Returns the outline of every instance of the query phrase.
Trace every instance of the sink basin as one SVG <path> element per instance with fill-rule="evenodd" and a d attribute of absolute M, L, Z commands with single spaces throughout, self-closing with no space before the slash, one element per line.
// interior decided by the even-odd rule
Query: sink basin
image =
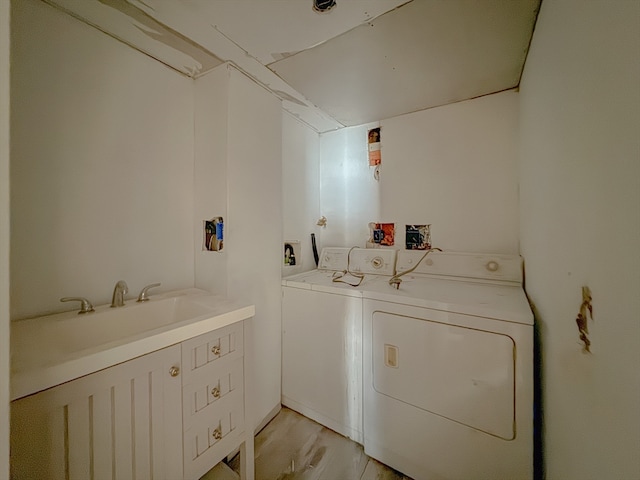
<path fill-rule="evenodd" d="M 96 307 L 95 312 L 79 315 L 75 312 L 68 312 L 12 322 L 11 329 L 11 395 L 13 399 L 47 388 L 180 342 L 234 322 L 252 317 L 255 312 L 254 306 L 239 305 L 217 296 L 195 288 L 151 297 L 149 301 L 140 304 L 130 300 L 124 307 L 112 308 L 107 305 Z"/>
<path fill-rule="evenodd" d="M 136 338 L 149 332 L 169 325 L 194 319 L 212 312 L 211 306 L 196 303 L 195 297 L 183 296 L 176 296 L 168 298 L 153 299 L 143 303 L 132 303 L 116 308 L 105 306 L 98 307 L 95 312 L 79 315 L 74 312 L 69 312 L 17 322 L 15 328 L 18 335 L 14 335 L 14 341 L 22 340 L 31 344 L 45 341 L 51 350 L 65 356 L 122 340 Z"/>
<path fill-rule="evenodd" d="M 206 315 L 211 309 L 183 297 L 176 297 L 116 308 L 101 309 L 91 314 L 79 315 L 56 322 L 51 322 L 42 326 L 42 333 L 63 352 L 71 352 L 89 349 L 97 345 L 107 344 L 120 339 L 138 336 L 161 327 Z"/>

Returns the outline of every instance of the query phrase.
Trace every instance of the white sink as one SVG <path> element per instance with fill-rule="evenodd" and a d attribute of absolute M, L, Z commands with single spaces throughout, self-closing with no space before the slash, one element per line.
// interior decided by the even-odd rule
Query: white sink
<path fill-rule="evenodd" d="M 47 336 L 49 342 L 54 342 L 59 349 L 66 352 L 72 352 L 85 350 L 125 338 L 132 337 L 160 328 L 164 326 L 194 319 L 211 312 L 211 308 L 194 303 L 192 299 L 181 297 L 176 297 L 116 308 L 100 309 L 90 314 L 78 315 L 56 321 L 45 323 L 41 326 L 41 333 Z"/>
<path fill-rule="evenodd" d="M 223 298 L 197 289 L 191 289 L 150 297 L 149 301 L 140 304 L 131 299 L 124 307 L 111 308 L 107 305 L 97 307 L 95 312 L 79 315 L 75 312 L 68 312 L 12 322 L 11 329 L 11 398 L 15 399 L 177 343 L 201 334 L 253 316 L 256 310 L 251 306 L 234 304 Z"/>

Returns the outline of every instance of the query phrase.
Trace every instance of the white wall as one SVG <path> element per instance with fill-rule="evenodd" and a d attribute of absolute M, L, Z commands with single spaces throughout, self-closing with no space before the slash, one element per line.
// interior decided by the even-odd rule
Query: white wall
<path fill-rule="evenodd" d="M 280 274 L 282 255 L 282 147 L 281 105 L 278 99 L 230 65 L 224 64 L 195 80 L 195 203 L 194 238 L 196 287 L 227 295 L 230 299 L 256 305 L 256 314 L 245 331 L 246 357 L 249 377 L 247 393 L 250 400 L 249 422 L 254 429 L 260 427 L 276 413 L 280 406 L 281 339 Z M 220 252 L 202 251 L 202 220 L 223 215 L 225 223 L 224 249 Z"/>
<path fill-rule="evenodd" d="M 10 0 L 0 0 L 0 480 L 5 480 L 9 478 L 9 370 L 10 334 L 9 284 L 9 239 L 10 217 L 9 192 L 9 131 L 10 77 L 9 73 L 10 61 Z"/>
<path fill-rule="evenodd" d="M 281 382 L 281 267 L 283 246 L 282 239 L 282 152 L 281 101 L 234 68 L 229 67 L 227 182 L 228 210 L 226 225 L 227 272 L 228 278 L 227 287 L 229 299 L 249 302 L 255 305 L 256 314 L 251 322 L 246 341 L 247 360 L 252 371 L 248 393 L 255 427 L 260 426 L 280 408 Z"/>
<path fill-rule="evenodd" d="M 195 82 L 38 0 L 15 1 L 12 85 L 11 217 L 11 307 L 13 319 L 76 307 L 58 302 L 61 296 L 86 296 L 96 304 L 109 303 L 114 283 L 121 278 L 128 282 L 133 298 L 144 284 L 161 281 L 163 290 L 196 286 L 256 305 L 257 313 L 248 331 L 247 358 L 255 368 L 248 394 L 254 399 L 252 417 L 256 426 L 280 406 L 280 271 L 282 256 L 282 116 L 280 100 L 226 64 Z M 225 218 L 225 247 L 222 253 L 202 252 L 202 221 L 220 215 Z"/>
<path fill-rule="evenodd" d="M 433 245 L 448 250 L 476 252 L 518 253 L 517 121 L 518 95 L 514 90 L 476 99 L 422 111 L 381 121 L 382 157 L 379 183 L 373 179 L 373 168 L 367 165 L 367 130 L 375 125 L 355 127 L 321 135 L 321 211 L 330 219 L 322 242 L 341 246 L 364 245 L 369 235 L 368 222 L 396 223 L 396 248 L 405 248 L 405 224 L 431 224 Z"/>
<path fill-rule="evenodd" d="M 521 242 L 526 264 L 526 289 L 535 306 L 541 335 L 544 430 L 544 457 L 547 479 L 640 479 L 640 182 L 640 3 L 633 1 L 543 1 L 521 85 L 520 99 L 521 153 L 520 177 Z M 575 320 L 581 301 L 581 286 L 588 285 L 592 291 L 595 321 L 588 321 L 593 354 L 582 354 Z"/>
<path fill-rule="evenodd" d="M 316 267 L 312 251 L 310 234 L 315 233 L 319 250 L 321 227 L 315 225 L 320 217 L 319 181 L 319 135 L 314 131 L 291 115 L 283 110 L 282 115 L 282 165 L 283 235 L 285 241 L 300 241 L 301 255 L 296 259 L 296 267 L 282 267 L 283 276 L 310 270 Z"/>
<path fill-rule="evenodd" d="M 14 319 L 78 306 L 58 303 L 62 296 L 85 296 L 96 304 L 110 303 L 113 286 L 119 278 L 127 281 L 132 298 L 146 284 L 162 281 L 161 291 L 193 286 L 193 82 L 140 53 L 38 0 L 20 0 L 13 3 L 11 155 L 11 314 Z"/>
<path fill-rule="evenodd" d="M 221 251 L 208 251 L 203 249 L 203 222 L 221 215 L 227 222 L 227 161 L 229 70 L 228 65 L 222 65 L 195 80 L 195 135 L 194 139 L 195 167 L 194 183 L 195 193 L 194 243 L 195 263 L 195 286 L 222 295 L 227 295 L 227 250 L 224 246 Z"/>
<path fill-rule="evenodd" d="M 364 247 L 369 237 L 368 223 L 381 221 L 379 199 L 380 184 L 373 178 L 373 169 L 368 164 L 368 152 L 367 133 L 369 128 L 378 127 L 378 123 L 346 128 L 333 132 L 324 133 L 320 137 L 320 213 L 327 217 L 327 225 L 321 229 L 321 247 L 341 246 L 346 247 L 357 246 Z"/>

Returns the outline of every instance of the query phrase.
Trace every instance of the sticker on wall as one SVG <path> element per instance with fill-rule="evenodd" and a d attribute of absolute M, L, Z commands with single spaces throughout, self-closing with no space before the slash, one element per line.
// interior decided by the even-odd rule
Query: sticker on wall
<path fill-rule="evenodd" d="M 369 227 L 371 232 L 371 236 L 369 242 L 370 243 L 374 244 L 374 246 L 394 246 L 395 227 L 395 223 L 369 223 Z"/>
<path fill-rule="evenodd" d="M 295 250 L 291 242 L 285 242 L 284 245 L 284 264 L 288 266 L 294 266 L 296 265 L 296 261 Z"/>
<path fill-rule="evenodd" d="M 376 166 L 381 164 L 381 128 L 380 127 L 368 130 L 368 148 L 369 166 Z"/>
<path fill-rule="evenodd" d="M 204 220 L 204 225 L 203 250 L 208 251 L 221 251 L 223 248 L 223 228 L 224 226 L 223 217 L 215 217 L 210 220 Z"/>
<path fill-rule="evenodd" d="M 430 224 L 425 225 L 406 225 L 406 248 L 410 250 L 427 250 L 431 248 L 431 241 Z"/>

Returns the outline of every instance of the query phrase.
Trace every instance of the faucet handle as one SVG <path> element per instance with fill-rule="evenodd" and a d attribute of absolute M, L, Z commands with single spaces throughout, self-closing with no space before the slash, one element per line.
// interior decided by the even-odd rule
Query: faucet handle
<path fill-rule="evenodd" d="M 94 312 L 94 308 L 90 301 L 83 297 L 64 297 L 60 299 L 61 302 L 76 301 L 81 302 L 81 306 L 80 310 L 77 314 L 83 314 L 87 313 Z"/>
<path fill-rule="evenodd" d="M 139 296 L 138 297 L 137 302 L 144 302 L 149 300 L 148 295 L 147 296 L 148 292 L 151 288 L 153 288 L 161 286 L 161 283 L 154 283 L 144 287 L 140 292 Z"/>

